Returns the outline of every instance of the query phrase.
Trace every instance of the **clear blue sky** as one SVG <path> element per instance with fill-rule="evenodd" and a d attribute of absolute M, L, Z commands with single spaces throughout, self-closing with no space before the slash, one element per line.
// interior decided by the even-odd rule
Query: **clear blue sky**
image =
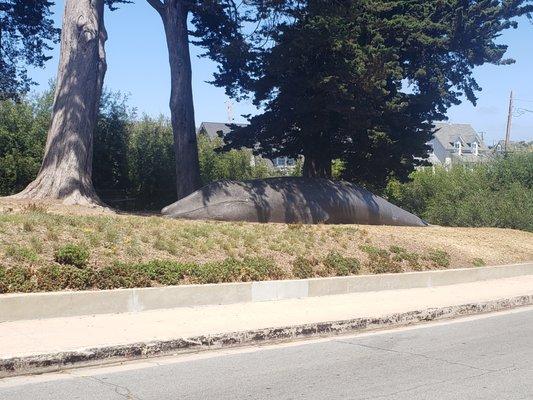
<path fill-rule="evenodd" d="M 161 21 L 155 11 L 143 0 L 135 0 L 135 4 L 122 5 L 119 10 L 112 12 L 106 11 L 106 25 L 109 37 L 106 48 L 108 64 L 105 86 L 113 90 L 119 90 L 130 95 L 130 104 L 138 109 L 139 113 L 154 115 L 163 114 L 168 115 L 169 71 L 166 46 Z M 533 25 L 524 17 L 518 29 L 506 31 L 500 41 L 509 45 L 507 56 L 517 60 L 516 64 L 509 66 L 498 66 L 486 65 L 475 69 L 475 76 L 482 88 L 477 108 L 466 102 L 449 110 L 450 122 L 469 123 L 479 132 L 484 133 L 486 143 L 490 145 L 504 136 L 509 93 L 513 89 L 517 100 L 516 108 L 533 110 Z M 224 90 L 207 84 L 216 68 L 215 64 L 207 59 L 195 57 L 201 52 L 192 47 L 193 73 L 193 86 L 197 126 L 201 121 L 227 121 L 226 98 Z M 525 112 L 513 120 L 512 140 L 533 140 L 533 112 Z M 52 53 L 53 57 L 42 70 L 32 70 L 32 76 L 40 85 L 36 90 L 41 90 L 55 76 L 58 62 L 58 47 Z M 245 121 L 240 115 L 258 112 L 249 101 L 233 104 L 235 122 Z M 57 0 L 54 8 L 56 23 L 59 27 L 64 4 L 62 0 Z"/>

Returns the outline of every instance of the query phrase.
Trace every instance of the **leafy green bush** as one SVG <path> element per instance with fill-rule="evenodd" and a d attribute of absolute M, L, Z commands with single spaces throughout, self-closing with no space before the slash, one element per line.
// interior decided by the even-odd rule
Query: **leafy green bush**
<path fill-rule="evenodd" d="M 55 261 L 59 263 L 59 264 L 75 266 L 75 267 L 82 268 L 86 266 L 90 255 L 89 251 L 86 247 L 74 244 L 68 244 L 61 247 L 55 252 L 54 257 Z"/>
<path fill-rule="evenodd" d="M 212 283 L 257 281 L 269 279 L 279 279 L 284 277 L 284 271 L 271 260 L 257 257 L 239 260 L 231 258 L 222 261 L 203 264 L 193 264 L 181 263 L 170 260 L 155 260 L 139 264 L 117 263 L 100 269 L 86 268 L 79 268 L 69 265 L 47 265 L 35 270 L 20 267 L 4 268 L 0 266 L 0 293 L 42 291 L 55 291 L 69 289 L 75 290 L 149 287 L 155 284 L 166 285 L 176 285 L 188 283 L 197 283 L 201 284 Z"/>
<path fill-rule="evenodd" d="M 440 267 L 445 268 L 449 267 L 450 263 L 450 256 L 446 251 L 438 249 L 434 249 L 430 251 L 429 251 L 426 257 L 429 260 L 433 262 L 436 267 Z"/>
<path fill-rule="evenodd" d="M 25 292 L 33 292 L 36 288 L 36 284 L 31 269 L 27 267 L 14 267 L 6 269 L 0 266 L 0 293 Z"/>
<path fill-rule="evenodd" d="M 310 278 L 314 276 L 314 269 L 315 261 L 299 256 L 292 262 L 292 273 L 294 277 L 302 279 Z"/>
<path fill-rule="evenodd" d="M 94 282 L 94 286 L 99 289 L 131 288 L 140 287 L 151 287 L 151 281 L 148 275 L 141 270 L 130 265 L 117 263 L 117 264 L 109 266 L 96 270 L 95 269 Z"/>
<path fill-rule="evenodd" d="M 410 182 L 403 184 L 391 180 L 385 192 L 388 199 L 399 206 L 417 214 L 431 223 L 452 226 L 468 226 L 479 227 L 486 226 L 512 228 L 533 231 L 533 152 L 524 152 L 498 158 L 491 162 L 470 167 L 458 165 L 447 171 L 441 168 L 420 170 L 413 173 Z"/>
<path fill-rule="evenodd" d="M 104 91 L 100 104 L 99 114 L 94 136 L 93 169 L 93 181 L 96 190 L 104 202 L 118 208 L 129 209 L 159 209 L 175 200 L 175 166 L 172 127 L 169 119 L 164 117 L 153 118 L 145 115 L 138 119 L 135 112 L 127 103 L 127 97 L 119 92 Z M 19 104 L 10 100 L 0 101 L 0 196 L 18 193 L 36 177 L 42 161 L 53 100 L 52 86 L 40 96 L 23 98 Z M 247 179 L 271 176 L 275 170 L 264 160 L 258 160 L 253 167 L 250 163 L 251 152 L 247 150 L 236 150 L 220 153 L 214 150 L 222 144 L 219 138 L 212 139 L 199 135 L 199 150 L 201 177 L 204 184 L 219 179 Z"/>
<path fill-rule="evenodd" d="M 359 246 L 361 250 L 367 253 L 368 259 L 366 266 L 371 272 L 375 274 L 388 273 L 397 273 L 402 272 L 402 265 L 398 260 L 394 259 L 393 253 L 391 253 L 385 249 L 381 249 L 370 245 Z"/>
<path fill-rule="evenodd" d="M 352 274 L 357 274 L 360 269 L 360 263 L 358 259 L 350 257 L 345 257 L 340 254 L 336 252 L 330 252 L 323 261 L 324 266 L 328 272 L 330 271 L 334 273 L 338 276 L 346 276 Z"/>

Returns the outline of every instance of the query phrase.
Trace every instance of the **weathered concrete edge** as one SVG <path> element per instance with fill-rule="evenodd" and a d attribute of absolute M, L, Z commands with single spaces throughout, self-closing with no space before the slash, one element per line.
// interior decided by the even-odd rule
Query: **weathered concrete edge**
<path fill-rule="evenodd" d="M 0 322 L 32 319 L 66 317 L 82 315 L 121 313 L 183 307 L 265 301 L 352 293 L 359 292 L 441 286 L 525 275 L 533 275 L 533 262 L 526 263 L 484 267 L 373 275 L 361 275 L 341 277 L 235 283 L 192 285 L 94 291 L 37 293 L 0 295 Z"/>
<path fill-rule="evenodd" d="M 0 359 L 0 378 L 19 375 L 59 371 L 69 368 L 115 363 L 123 361 L 174 354 L 178 354 L 234 347 L 275 343 L 322 336 L 331 336 L 412 325 L 418 323 L 448 319 L 478 314 L 507 310 L 519 307 L 533 305 L 533 294 L 515 297 L 481 302 L 411 311 L 379 317 L 367 317 L 337 321 L 332 321 L 308 324 L 201 336 L 160 341 L 143 342 L 114 346 L 106 346 L 75 351 L 5 359 Z"/>

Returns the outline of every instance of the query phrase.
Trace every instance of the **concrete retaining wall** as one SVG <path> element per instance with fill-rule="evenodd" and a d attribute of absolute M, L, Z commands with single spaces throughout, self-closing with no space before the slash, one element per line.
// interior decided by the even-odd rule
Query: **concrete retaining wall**
<path fill-rule="evenodd" d="M 499 266 L 392 274 L 372 275 L 296 280 L 199 285 L 190 285 L 150 288 L 106 290 L 100 291 L 61 292 L 0 295 L 0 322 L 29 319 L 35 319 L 97 314 L 133 312 L 158 309 L 192 306 L 264 301 L 385 290 L 441 286 L 525 275 L 533 275 L 533 262 L 529 263 Z"/>

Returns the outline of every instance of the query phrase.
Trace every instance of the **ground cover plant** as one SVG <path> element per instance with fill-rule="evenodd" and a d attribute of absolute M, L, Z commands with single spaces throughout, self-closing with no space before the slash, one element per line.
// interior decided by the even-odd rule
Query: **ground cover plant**
<path fill-rule="evenodd" d="M 302 278 L 400 272 L 463 267 L 475 267 L 533 260 L 533 234 L 522 231 L 488 228 L 449 228 L 432 226 L 425 228 L 378 226 L 334 225 L 266 224 L 174 220 L 153 216 L 127 215 L 73 207 L 66 208 L 11 202 L 0 200 L 0 293 L 63 290 L 104 289 L 200 283 L 210 283 Z"/>

